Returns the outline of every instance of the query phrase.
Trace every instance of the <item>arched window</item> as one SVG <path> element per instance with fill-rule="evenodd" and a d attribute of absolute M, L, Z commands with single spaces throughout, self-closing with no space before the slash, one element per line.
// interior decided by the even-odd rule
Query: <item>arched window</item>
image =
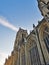
<path fill-rule="evenodd" d="M 35 41 L 34 43 L 33 41 L 33 44 L 36 44 L 30 49 L 29 53 L 30 51 L 30 55 L 31 65 L 41 65 L 40 59 L 37 46 Z"/>
<path fill-rule="evenodd" d="M 49 53 L 49 28 L 47 27 L 45 27 L 43 35 L 44 35 L 43 38 L 44 36 L 44 41 L 47 49 Z"/>

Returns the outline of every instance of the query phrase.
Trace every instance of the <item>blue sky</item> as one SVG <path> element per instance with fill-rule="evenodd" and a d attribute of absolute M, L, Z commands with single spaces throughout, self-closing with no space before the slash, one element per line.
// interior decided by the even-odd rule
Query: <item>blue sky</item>
<path fill-rule="evenodd" d="M 4 18 L 4 19 L 8 20 L 9 23 L 13 25 L 17 28 L 21 27 L 28 30 L 32 30 L 33 28 L 32 24 L 33 26 L 33 24 L 37 25 L 38 24 L 38 20 L 41 20 L 42 18 L 41 14 L 38 8 L 37 0 L 0 0 L 0 17 Z M 11 51 L 13 50 L 14 44 L 15 39 L 16 35 L 17 32 L 16 32 L 11 29 L 4 26 L 0 24 L 0 65 L 3 65 L 4 61 L 2 60 L 6 58 L 4 57 L 8 57 L 6 56 L 10 55 Z"/>

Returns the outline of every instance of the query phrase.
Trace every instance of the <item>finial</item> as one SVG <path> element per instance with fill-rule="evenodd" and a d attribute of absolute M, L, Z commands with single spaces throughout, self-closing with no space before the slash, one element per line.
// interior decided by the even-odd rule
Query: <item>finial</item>
<path fill-rule="evenodd" d="M 41 21 L 38 21 L 38 25 L 40 22 Z"/>
<path fill-rule="evenodd" d="M 33 28 L 35 28 L 35 25 L 33 23 Z"/>

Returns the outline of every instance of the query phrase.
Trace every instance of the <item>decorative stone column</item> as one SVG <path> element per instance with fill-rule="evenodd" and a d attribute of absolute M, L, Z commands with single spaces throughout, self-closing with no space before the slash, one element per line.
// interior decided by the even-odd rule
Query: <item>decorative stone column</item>
<path fill-rule="evenodd" d="M 33 25 L 33 26 L 36 38 L 38 51 L 39 52 L 40 62 L 41 60 L 41 65 L 45 65 L 45 60 L 43 58 L 43 53 L 40 42 L 38 36 L 37 30 L 34 24 Z"/>
<path fill-rule="evenodd" d="M 27 50 L 26 46 L 27 42 L 26 38 L 24 38 L 24 42 L 25 50 L 25 57 L 26 65 L 27 65 Z"/>
<path fill-rule="evenodd" d="M 18 45 L 18 65 L 20 65 L 20 45 Z"/>
<path fill-rule="evenodd" d="M 21 48 L 20 51 L 20 65 L 22 65 L 21 53 Z"/>

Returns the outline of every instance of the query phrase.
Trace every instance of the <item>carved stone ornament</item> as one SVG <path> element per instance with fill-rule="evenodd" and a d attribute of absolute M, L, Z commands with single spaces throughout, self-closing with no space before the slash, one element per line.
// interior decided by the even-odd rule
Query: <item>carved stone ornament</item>
<path fill-rule="evenodd" d="M 48 22 L 49 20 L 49 0 L 37 0 L 38 2 L 38 6 L 41 12 L 41 13 Z"/>

